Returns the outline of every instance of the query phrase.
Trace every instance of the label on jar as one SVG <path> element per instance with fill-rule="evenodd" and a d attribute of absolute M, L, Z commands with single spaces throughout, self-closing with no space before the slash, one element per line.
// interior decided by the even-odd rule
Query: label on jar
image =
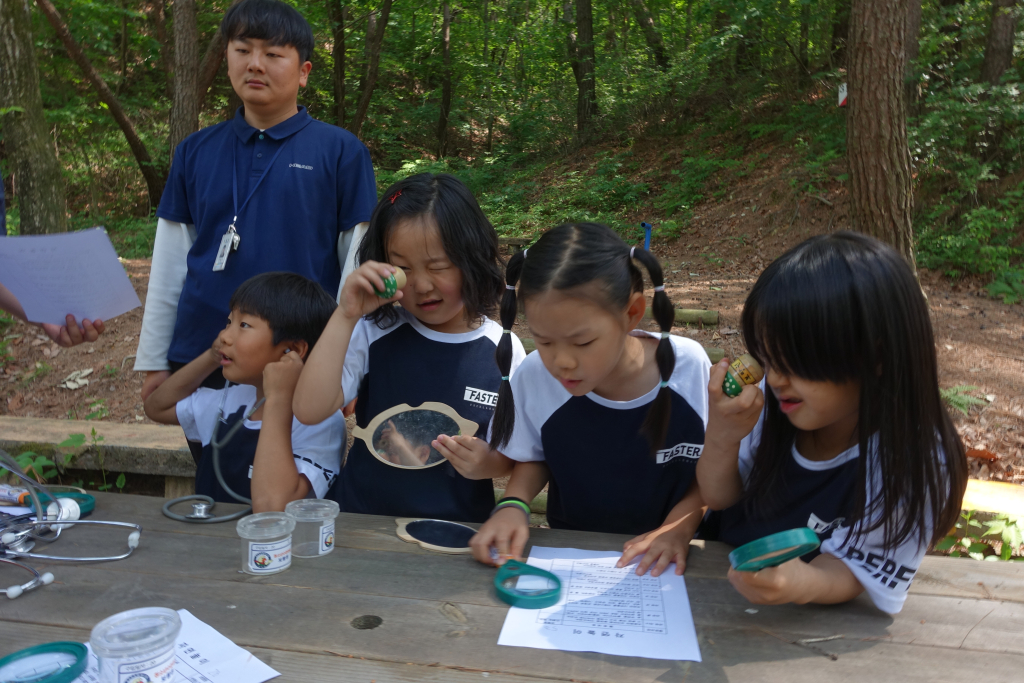
<path fill-rule="evenodd" d="M 174 667 L 176 655 L 174 647 L 153 657 L 132 663 L 120 663 L 117 668 L 117 683 L 168 683 L 174 678 Z"/>
<path fill-rule="evenodd" d="M 253 573 L 270 573 L 288 568 L 291 562 L 291 535 L 281 540 L 267 543 L 257 542 L 249 542 L 248 567 Z"/>
<path fill-rule="evenodd" d="M 321 555 L 329 553 L 333 549 L 335 540 L 334 536 L 335 528 L 335 524 L 333 520 L 331 522 L 323 524 L 320 529 L 320 533 L 319 554 Z"/>

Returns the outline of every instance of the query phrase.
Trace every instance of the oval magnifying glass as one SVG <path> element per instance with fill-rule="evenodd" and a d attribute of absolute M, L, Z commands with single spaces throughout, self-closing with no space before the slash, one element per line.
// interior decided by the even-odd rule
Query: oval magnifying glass
<path fill-rule="evenodd" d="M 356 427 L 352 432 L 354 437 L 363 440 L 370 452 L 380 461 L 391 466 L 404 469 L 423 469 L 439 465 L 445 461 L 444 456 L 431 446 L 431 442 L 443 434 L 449 436 L 463 435 L 474 436 L 478 428 L 477 423 L 462 417 L 451 407 L 443 403 L 427 402 L 416 407 L 400 404 L 379 414 L 365 427 Z"/>
<path fill-rule="evenodd" d="M 808 527 L 801 527 L 769 535 L 743 545 L 730 552 L 729 557 L 732 567 L 738 571 L 754 572 L 765 568 L 777 566 L 787 561 L 804 555 L 818 548 L 820 543 L 816 533 Z"/>
<path fill-rule="evenodd" d="M 425 549 L 448 554 L 464 554 L 472 552 L 468 542 L 476 534 L 476 530 L 466 525 L 443 520 L 400 518 L 395 520 L 398 526 L 396 534 L 404 541 L 417 543 Z"/>
<path fill-rule="evenodd" d="M 552 573 L 515 560 L 507 560 L 497 571 L 494 581 L 494 585 L 499 598 L 511 606 L 529 609 L 543 609 L 554 605 L 560 600 L 562 584 L 558 576 Z"/>
<path fill-rule="evenodd" d="M 7 683 L 71 683 L 83 673 L 87 664 L 87 648 L 82 643 L 64 641 L 44 644 L 32 647 L 19 651 L 0 659 L 0 681 Z"/>

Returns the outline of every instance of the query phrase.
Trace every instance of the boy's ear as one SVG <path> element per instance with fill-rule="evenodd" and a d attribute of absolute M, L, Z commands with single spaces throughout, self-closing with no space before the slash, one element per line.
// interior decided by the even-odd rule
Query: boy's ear
<path fill-rule="evenodd" d="M 309 350 L 309 346 L 306 340 L 290 340 L 281 343 L 283 347 L 289 351 L 289 353 L 296 353 L 301 360 L 305 361 Z"/>
<path fill-rule="evenodd" d="M 299 81 L 300 87 L 306 87 L 308 79 L 309 74 L 312 68 L 312 64 L 309 60 L 300 65 L 299 72 Z"/>

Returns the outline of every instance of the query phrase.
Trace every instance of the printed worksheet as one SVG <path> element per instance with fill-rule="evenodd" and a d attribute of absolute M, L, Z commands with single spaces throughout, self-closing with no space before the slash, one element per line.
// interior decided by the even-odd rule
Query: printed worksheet
<path fill-rule="evenodd" d="M 182 627 L 176 643 L 172 683 L 261 683 L 281 675 L 249 652 L 240 647 L 186 610 L 177 610 L 182 622 Z M 89 650 L 89 663 L 84 673 L 76 679 L 73 683 L 100 683 L 98 660 L 87 643 Z M 146 674 L 126 672 L 119 679 L 118 683 L 150 681 L 164 681 L 163 677 L 154 678 Z"/>
<path fill-rule="evenodd" d="M 674 566 L 658 577 L 635 575 L 636 563 L 621 569 L 614 567 L 622 553 L 613 551 L 591 551 L 563 548 L 532 547 L 528 564 L 555 573 L 563 583 L 561 600 L 552 607 L 540 610 L 510 608 L 498 640 L 499 645 L 575 651 L 589 651 L 617 655 L 677 660 L 702 661 L 684 579 L 674 574 Z"/>
<path fill-rule="evenodd" d="M 105 231 L 100 227 L 77 232 L 0 238 L 0 281 L 19 301 L 28 319 L 33 322 L 63 325 L 67 314 L 73 314 L 79 322 L 83 319 L 106 321 L 142 305 Z"/>

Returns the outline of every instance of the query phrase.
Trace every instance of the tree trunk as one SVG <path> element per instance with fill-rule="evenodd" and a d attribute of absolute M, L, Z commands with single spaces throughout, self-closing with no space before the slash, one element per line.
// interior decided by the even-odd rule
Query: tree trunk
<path fill-rule="evenodd" d="M 126 86 L 127 76 L 128 46 L 128 13 L 127 0 L 121 0 L 121 17 L 119 55 L 119 64 L 120 78 L 117 88 L 117 92 L 121 94 Z"/>
<path fill-rule="evenodd" d="M 151 205 L 155 206 L 159 203 L 164 185 L 164 174 L 157 170 L 144 144 L 139 137 L 119 101 L 99 74 L 93 67 L 78 44 L 71 35 L 65 23 L 50 0 L 36 0 L 37 4 L 55 31 L 71 57 L 76 63 L 97 92 L 100 98 L 107 106 L 112 116 L 120 127 L 139 166 L 147 185 Z"/>
<path fill-rule="evenodd" d="M 197 16 L 195 0 L 174 0 L 173 13 L 175 75 L 174 80 L 174 93 L 169 123 L 170 133 L 169 140 L 172 160 L 176 148 L 181 141 L 198 129 L 199 100 L 198 95 L 198 69 L 199 65 Z"/>
<path fill-rule="evenodd" d="M 368 40 L 368 61 L 366 78 L 364 82 L 351 132 L 359 137 L 369 106 L 378 75 L 381 48 L 391 9 L 392 0 L 383 0 L 379 18 L 371 40 Z"/>
<path fill-rule="evenodd" d="M 209 43 L 199 66 L 199 72 L 197 90 L 197 110 L 202 111 L 208 93 L 216 78 L 225 55 L 227 44 L 218 27 Z M 241 0 L 232 0 L 228 8 L 236 4 Z M 230 109 L 233 116 L 234 109 Z"/>
<path fill-rule="evenodd" d="M 658 68 L 665 70 L 669 67 L 669 62 L 661 36 L 657 31 L 653 17 L 644 0 L 630 0 L 636 20 L 643 31 L 648 47 L 652 51 Z"/>
<path fill-rule="evenodd" d="M 981 80 L 992 85 L 998 85 L 1002 76 L 1011 63 L 1013 55 L 1013 46 L 1016 27 L 1017 13 L 1014 0 L 992 0 L 992 16 L 984 56 L 984 60 L 981 71 Z"/>
<path fill-rule="evenodd" d="M 156 0 L 148 5 L 146 13 L 159 45 L 158 60 L 158 67 L 165 76 L 165 93 L 168 98 L 173 98 L 173 75 L 172 54 L 166 29 L 166 19 L 165 8 L 163 0 Z"/>
<path fill-rule="evenodd" d="M 850 170 L 850 193 L 855 229 L 887 242 L 899 251 L 913 268 L 915 264 L 911 217 L 913 199 L 904 97 L 905 45 L 908 10 L 907 0 L 853 0 L 850 19 L 849 64 L 849 100 L 847 118 L 847 141 Z"/>
<path fill-rule="evenodd" d="M 6 156 L 18 202 L 21 234 L 35 234 L 65 232 L 68 226 L 66 210 L 65 185 L 45 119 L 39 86 L 37 63 L 32 33 L 31 10 L 26 0 L 0 0 L 0 110 L 17 108 L 21 110 L 0 114 Z"/>
<path fill-rule="evenodd" d="M 344 127 L 345 123 L 346 104 L 345 77 L 346 60 L 345 25 L 347 18 L 347 6 L 342 4 L 341 0 L 329 0 L 329 10 L 333 27 L 333 78 L 335 105 L 335 112 L 336 124 L 340 127 Z"/>
<path fill-rule="evenodd" d="M 447 151 L 447 135 L 452 96 L 452 87 L 450 53 L 450 35 L 451 11 L 448 1 L 444 0 L 443 5 L 443 13 L 441 37 L 443 61 L 442 96 L 437 129 L 438 150 L 437 155 L 438 159 L 444 157 Z"/>
<path fill-rule="evenodd" d="M 808 55 L 809 39 L 810 7 L 810 3 L 801 5 L 800 36 L 798 74 L 798 87 L 802 89 L 808 88 L 811 84 L 809 59 Z"/>
<path fill-rule="evenodd" d="M 833 68 L 842 68 L 846 66 L 848 36 L 849 32 L 850 8 L 850 0 L 838 0 L 835 7 L 832 26 L 831 49 L 831 60 Z"/>
<path fill-rule="evenodd" d="M 920 34 L 922 15 L 922 0 L 909 0 L 906 47 L 905 91 L 908 115 L 918 97 L 918 77 L 915 64 L 920 52 Z"/>
<path fill-rule="evenodd" d="M 737 45 L 737 54 L 736 59 L 737 71 L 747 73 L 761 73 L 761 46 L 763 42 L 763 18 L 759 15 L 747 20 L 743 33 Z"/>
<path fill-rule="evenodd" d="M 575 41 L 576 67 L 575 72 L 578 89 L 577 110 L 577 134 L 580 139 L 585 139 L 590 133 L 593 118 L 597 111 L 595 62 L 595 54 L 591 0 L 576 0 L 576 32 Z"/>

